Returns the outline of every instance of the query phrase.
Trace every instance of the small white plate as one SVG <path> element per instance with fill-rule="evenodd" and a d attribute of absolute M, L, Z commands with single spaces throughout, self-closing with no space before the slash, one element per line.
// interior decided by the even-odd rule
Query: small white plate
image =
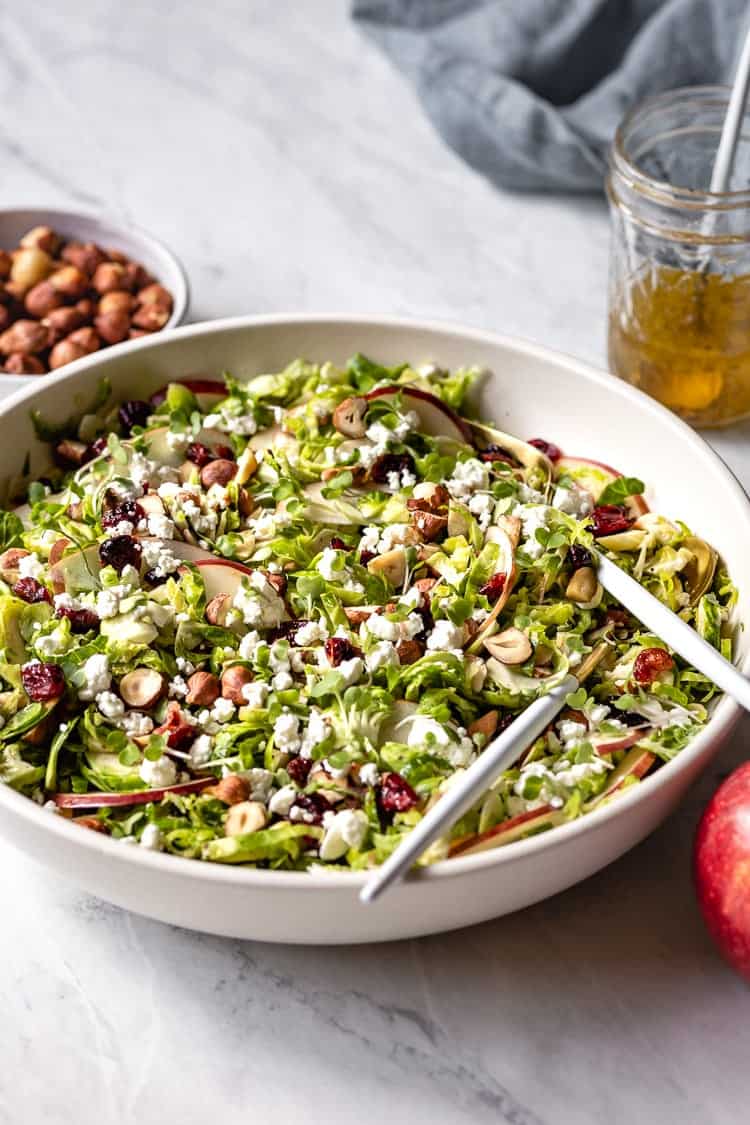
<path fill-rule="evenodd" d="M 161 242 L 145 231 L 134 225 L 120 226 L 117 221 L 102 214 L 43 208 L 0 208 L 0 248 L 9 251 L 17 247 L 22 236 L 35 226 L 49 226 L 67 240 L 96 243 L 104 249 L 116 249 L 143 265 L 173 296 L 173 311 L 163 331 L 181 325 L 187 313 L 189 302 L 189 286 L 185 272 L 176 255 Z M 41 377 L 7 374 L 0 371 L 0 398 L 17 389 L 28 386 L 30 381 Z"/>

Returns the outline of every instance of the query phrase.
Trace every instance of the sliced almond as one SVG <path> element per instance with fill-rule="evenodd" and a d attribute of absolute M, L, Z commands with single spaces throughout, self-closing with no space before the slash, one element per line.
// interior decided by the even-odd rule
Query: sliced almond
<path fill-rule="evenodd" d="M 483 643 L 486 650 L 502 664 L 511 665 L 523 664 L 531 655 L 533 650 L 531 643 L 525 633 L 513 626 L 501 632 L 485 639 Z"/>
<path fill-rule="evenodd" d="M 258 831 L 265 827 L 267 820 L 267 815 L 265 807 L 257 801 L 243 801 L 231 806 L 227 814 L 225 825 L 225 836 L 232 836 L 244 835 Z"/>
<path fill-rule="evenodd" d="M 396 547 L 373 559 L 368 564 L 368 570 L 374 574 L 381 575 L 394 587 L 402 586 L 406 576 L 406 552 L 404 547 Z"/>
<path fill-rule="evenodd" d="M 568 599 L 582 605 L 590 602 L 595 598 L 599 584 L 595 570 L 591 567 L 583 566 L 574 572 L 566 588 L 565 595 Z"/>
<path fill-rule="evenodd" d="M 368 407 L 367 401 L 363 398 L 357 396 L 345 399 L 334 410 L 332 420 L 336 430 L 348 437 L 364 437 L 366 433 L 366 428 L 364 420 Z"/>
<path fill-rule="evenodd" d="M 166 686 L 165 678 L 155 669 L 144 667 L 139 667 L 125 674 L 119 682 L 119 693 L 124 702 L 129 706 L 141 710 L 147 710 L 154 706 L 164 693 Z"/>

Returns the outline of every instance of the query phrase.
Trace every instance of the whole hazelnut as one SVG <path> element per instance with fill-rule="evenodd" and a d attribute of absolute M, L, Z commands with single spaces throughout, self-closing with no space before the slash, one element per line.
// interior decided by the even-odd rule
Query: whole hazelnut
<path fill-rule="evenodd" d="M 50 275 L 49 280 L 53 287 L 66 298 L 76 300 L 82 297 L 89 285 L 88 277 L 78 268 L 72 265 L 65 265 Z"/>
<path fill-rule="evenodd" d="M 9 277 L 12 263 L 11 255 L 6 250 L 0 250 L 0 278 L 4 279 Z"/>
<path fill-rule="evenodd" d="M 32 317 L 43 318 L 51 311 L 63 304 L 63 296 L 56 288 L 49 278 L 35 284 L 27 293 L 25 299 L 25 306 L 27 311 Z"/>
<path fill-rule="evenodd" d="M 211 599 L 206 606 L 205 615 L 208 622 L 213 625 L 225 625 L 227 614 L 231 606 L 231 596 L 225 593 L 220 593 Z"/>
<path fill-rule="evenodd" d="M 8 308 L 1 304 L 0 305 L 0 332 L 4 331 L 7 328 L 11 321 L 11 316 Z"/>
<path fill-rule="evenodd" d="M 127 256 L 124 252 L 117 249 L 107 248 L 106 251 L 106 256 L 109 261 L 120 264 L 124 266 L 128 264 L 129 260 Z"/>
<path fill-rule="evenodd" d="M 89 322 L 93 319 L 96 311 L 96 306 L 93 299 L 86 297 L 76 302 L 75 307 L 79 312 L 83 318 L 84 323 Z"/>
<path fill-rule="evenodd" d="M 122 264 L 112 261 L 105 261 L 98 265 L 93 275 L 92 282 L 93 287 L 98 293 L 103 294 L 111 291 L 125 288 L 124 281 L 125 269 Z"/>
<path fill-rule="evenodd" d="M 23 248 L 37 248 L 45 252 L 50 255 L 54 255 L 57 251 L 62 241 L 59 235 L 48 226 L 37 226 L 28 231 L 20 240 L 20 246 Z"/>
<path fill-rule="evenodd" d="M 131 328 L 128 335 L 128 339 L 136 339 L 152 334 L 145 329 L 139 328 Z"/>
<path fill-rule="evenodd" d="M 218 699 L 221 689 L 218 677 L 209 672 L 197 671 L 192 674 L 187 681 L 188 691 L 185 697 L 185 702 L 190 705 L 209 707 Z"/>
<path fill-rule="evenodd" d="M 235 805 L 247 801 L 250 794 L 250 784 L 246 779 L 235 774 L 230 774 L 223 778 L 214 786 L 208 788 L 203 791 L 203 796 L 210 795 L 229 805 Z"/>
<path fill-rule="evenodd" d="M 83 347 L 86 354 L 92 353 L 99 349 L 101 342 L 95 330 L 91 327 L 87 326 L 78 329 L 72 332 L 68 338 L 75 343 Z"/>
<path fill-rule="evenodd" d="M 91 277 L 99 264 L 106 260 L 103 250 L 92 242 L 83 243 L 77 242 L 68 242 L 61 251 L 61 258 L 66 262 L 76 267 Z"/>
<path fill-rule="evenodd" d="M 53 261 L 49 254 L 43 250 L 36 247 L 20 248 L 13 253 L 10 274 L 10 280 L 16 288 L 15 296 L 19 290 L 23 294 L 48 275 L 53 267 Z"/>
<path fill-rule="evenodd" d="M 0 353 L 7 354 L 17 352 L 32 354 L 43 350 L 49 345 L 49 332 L 47 327 L 39 322 L 26 319 L 20 319 L 0 335 Z"/>
<path fill-rule="evenodd" d="M 125 283 L 127 288 L 136 291 L 140 290 L 149 285 L 153 279 L 142 265 L 136 262 L 128 262 L 125 266 Z"/>
<path fill-rule="evenodd" d="M 170 314 L 170 310 L 157 304 L 148 304 L 137 309 L 132 318 L 133 324 L 150 332 L 154 331 L 158 331 L 164 327 L 169 319 Z"/>
<path fill-rule="evenodd" d="M 230 482 L 236 474 L 237 470 L 237 463 L 221 458 L 206 464 L 201 471 L 200 478 L 202 486 L 207 489 L 216 484 L 224 486 Z"/>
<path fill-rule="evenodd" d="M 51 351 L 49 358 L 50 369 L 54 370 L 64 365 L 72 362 L 83 357 L 88 353 L 80 344 L 75 342 L 68 336 L 55 344 Z"/>
<path fill-rule="evenodd" d="M 98 303 L 97 310 L 100 315 L 104 315 L 113 312 L 119 312 L 123 311 L 129 313 L 133 309 L 135 301 L 133 296 L 125 290 L 112 290 L 101 297 Z"/>
<path fill-rule="evenodd" d="M 221 696 L 239 706 L 247 702 L 243 694 L 242 689 L 253 680 L 253 672 L 242 664 L 235 664 L 224 670 L 221 679 Z"/>
<path fill-rule="evenodd" d="M 115 344 L 127 339 L 130 327 L 130 317 L 126 311 L 121 310 L 101 314 L 94 318 L 94 327 L 104 343 L 109 344 Z"/>
<path fill-rule="evenodd" d="M 152 283 L 140 289 L 137 294 L 137 300 L 139 305 L 156 305 L 171 310 L 173 304 L 173 300 L 169 291 L 163 286 L 157 283 Z"/>
<path fill-rule="evenodd" d="M 64 306 L 54 309 L 45 316 L 44 322 L 48 327 L 54 338 L 52 342 L 56 342 L 84 324 L 84 318 L 77 307 Z"/>
<path fill-rule="evenodd" d="M 19 374 L 44 374 L 47 370 L 44 363 L 35 356 L 17 352 L 8 356 L 3 369 L 6 373 Z"/>

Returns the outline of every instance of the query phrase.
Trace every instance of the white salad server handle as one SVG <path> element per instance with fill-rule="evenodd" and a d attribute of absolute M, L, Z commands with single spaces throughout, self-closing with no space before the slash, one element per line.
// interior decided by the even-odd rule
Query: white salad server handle
<path fill-rule="evenodd" d="M 490 742 L 477 759 L 447 791 L 384 863 L 376 870 L 360 892 L 360 900 L 364 903 L 373 902 L 394 882 L 403 877 L 428 846 L 445 833 L 482 795 L 502 772 L 512 766 L 519 756 L 544 730 L 564 706 L 567 695 L 577 690 L 578 681 L 574 675 L 568 675 L 560 684 L 533 702 L 496 738 Z"/>
<path fill-rule="evenodd" d="M 600 584 L 643 624 L 692 666 L 700 671 L 746 710 L 750 711 L 750 681 L 729 661 L 689 625 L 605 555 L 597 555 L 595 562 Z"/>

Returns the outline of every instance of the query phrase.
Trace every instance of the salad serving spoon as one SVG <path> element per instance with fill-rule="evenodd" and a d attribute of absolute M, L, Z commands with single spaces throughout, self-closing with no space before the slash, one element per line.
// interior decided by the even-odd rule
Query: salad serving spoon
<path fill-rule="evenodd" d="M 477 759 L 447 791 L 385 862 L 372 875 L 360 893 L 362 903 L 372 903 L 390 886 L 404 876 L 429 845 L 446 833 L 488 789 L 501 773 L 510 768 L 564 707 L 568 695 L 575 691 L 596 666 L 608 647 L 606 643 L 596 647 L 582 663 L 576 675 L 570 674 L 557 686 L 531 703 L 501 734 L 490 742 Z M 750 712 L 750 681 L 691 627 L 613 562 L 602 554 L 591 554 L 600 584 L 644 625 L 745 709 Z"/>

